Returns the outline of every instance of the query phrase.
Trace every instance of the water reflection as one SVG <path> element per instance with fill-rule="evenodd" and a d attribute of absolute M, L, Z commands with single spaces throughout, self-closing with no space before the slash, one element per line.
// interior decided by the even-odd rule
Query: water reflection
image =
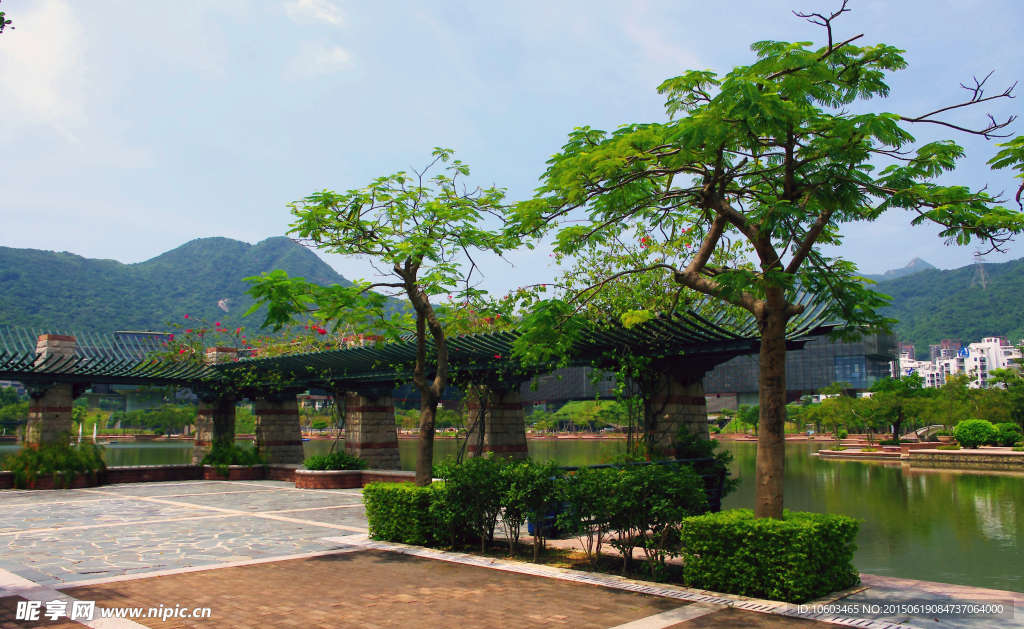
<path fill-rule="evenodd" d="M 786 505 L 788 509 L 848 515 L 863 520 L 855 564 L 865 573 L 1023 591 L 1021 542 L 1024 537 L 1024 474 L 1005 472 L 959 472 L 915 469 L 888 462 L 824 461 L 810 455 L 821 445 L 788 443 L 785 487 Z M 530 440 L 531 456 L 570 465 L 605 462 L 619 452 L 622 442 L 569 440 Z M 192 459 L 190 442 L 110 445 L 105 449 L 108 465 L 143 465 L 187 463 Z M 756 445 L 752 443 L 726 443 L 735 456 L 732 473 L 743 481 L 736 493 L 726 499 L 725 508 L 753 507 Z M 416 441 L 400 440 L 400 456 L 403 469 L 414 469 Z M 457 442 L 445 439 L 435 441 L 435 455 L 439 460 L 456 453 Z M 306 455 L 329 451 L 333 442 L 325 440 L 304 442 Z M 0 446 L 0 459 L 16 450 L 15 446 Z"/>

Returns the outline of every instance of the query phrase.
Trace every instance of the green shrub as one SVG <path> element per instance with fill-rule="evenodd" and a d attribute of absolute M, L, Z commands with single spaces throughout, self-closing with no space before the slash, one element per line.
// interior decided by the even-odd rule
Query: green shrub
<path fill-rule="evenodd" d="M 845 439 L 847 438 L 849 434 L 847 430 L 846 429 L 842 429 L 838 431 L 838 435 L 839 439 Z"/>
<path fill-rule="evenodd" d="M 439 482 L 427 487 L 419 487 L 409 483 L 370 483 L 363 488 L 363 500 L 369 525 L 369 536 L 376 540 L 426 546 L 436 545 L 447 537 L 444 523 L 438 516 L 436 506 L 444 503 L 444 487 Z"/>
<path fill-rule="evenodd" d="M 852 562 L 860 522 L 847 516 L 785 511 L 783 520 L 755 519 L 751 510 L 741 509 L 687 518 L 683 523 L 681 534 L 684 579 L 687 586 L 746 596 L 798 603 L 814 599 L 859 583 L 859 575 Z"/>
<path fill-rule="evenodd" d="M 1009 447 L 1014 445 L 1021 441 L 1024 436 L 1024 432 L 1017 424 L 1006 422 L 995 425 L 996 432 L 996 436 L 991 445 L 995 445 Z"/>
<path fill-rule="evenodd" d="M 861 449 L 861 452 L 877 452 L 881 451 L 881 448 L 873 447 L 865 447 Z"/>
<path fill-rule="evenodd" d="M 609 529 L 615 533 L 615 540 L 610 542 L 620 553 L 623 559 L 623 576 L 627 573 L 631 563 L 634 548 L 639 547 L 645 552 L 648 567 L 656 579 L 660 580 L 666 575 L 665 558 L 677 554 L 680 527 L 685 518 L 704 511 L 707 503 L 703 480 L 690 466 L 646 465 L 623 466 L 616 476 L 613 491 L 614 501 Z"/>
<path fill-rule="evenodd" d="M 901 439 L 891 439 L 889 440 L 880 440 L 879 444 L 884 446 L 887 445 L 891 446 L 896 445 L 907 443 L 916 443 L 913 441 Z"/>
<path fill-rule="evenodd" d="M 323 455 L 313 455 L 307 458 L 304 462 L 305 468 L 309 470 L 359 470 L 368 469 L 369 466 L 367 461 L 353 456 L 343 451 L 338 451 Z"/>
<path fill-rule="evenodd" d="M 603 543 L 616 507 L 614 492 L 619 470 L 606 468 L 596 469 L 589 467 L 580 467 L 577 471 L 566 476 L 563 488 L 563 498 L 571 507 L 557 517 L 557 527 L 578 539 L 591 564 L 595 569 L 600 559 Z"/>
<path fill-rule="evenodd" d="M 1013 447 L 1013 449 L 1011 450 L 1019 452 L 1024 451 L 1024 446 L 1021 446 L 1020 445 Z"/>
<path fill-rule="evenodd" d="M 946 445 L 941 445 L 936 447 L 937 450 L 960 450 L 961 446 L 957 444 L 948 444 Z"/>
<path fill-rule="evenodd" d="M 539 558 L 540 550 L 544 547 L 546 538 L 545 521 L 553 502 L 559 501 L 563 475 L 555 462 L 539 462 L 532 459 L 508 463 L 500 467 L 503 484 L 503 494 L 501 498 L 502 522 L 509 544 L 509 554 L 513 556 L 515 546 L 518 542 L 520 526 L 529 518 L 534 524 L 534 533 L 533 552 L 535 562 Z"/>
<path fill-rule="evenodd" d="M 444 480 L 447 490 L 445 508 L 448 512 L 444 518 L 450 523 L 453 541 L 464 532 L 469 532 L 479 540 L 481 551 L 486 550 L 486 544 L 492 541 L 497 519 L 501 512 L 506 480 L 502 474 L 502 467 L 508 464 L 508 460 L 500 457 L 472 457 L 458 464 L 451 458 L 435 466 L 434 476 Z"/>
<path fill-rule="evenodd" d="M 253 466 L 266 464 L 266 459 L 254 448 L 247 448 L 234 443 L 214 442 L 210 452 L 203 457 L 201 464 L 215 467 L 218 473 L 225 478 L 229 475 L 229 466 Z"/>
<path fill-rule="evenodd" d="M 720 434 L 721 432 L 721 428 L 717 426 L 711 426 L 709 429 L 712 434 Z"/>
<path fill-rule="evenodd" d="M 961 421 L 957 424 L 953 431 L 953 436 L 960 445 L 967 448 L 977 448 L 978 446 L 987 444 L 995 440 L 997 432 L 995 427 L 989 421 L 978 419 L 970 419 Z"/>
<path fill-rule="evenodd" d="M 78 473 L 84 473 L 95 479 L 97 473 L 106 469 L 102 456 L 103 448 L 92 443 L 70 444 L 68 435 L 63 435 L 58 441 L 36 445 L 26 444 L 16 453 L 5 460 L 4 468 L 13 472 L 15 487 L 25 488 L 35 483 L 37 476 L 51 474 L 55 485 L 62 483 L 65 488 L 69 487 Z"/>

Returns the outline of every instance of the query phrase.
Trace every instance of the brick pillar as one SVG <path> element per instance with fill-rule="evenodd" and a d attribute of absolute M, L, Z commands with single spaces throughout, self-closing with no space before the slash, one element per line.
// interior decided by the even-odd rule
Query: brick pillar
<path fill-rule="evenodd" d="M 72 406 L 74 398 L 74 385 L 70 383 L 62 383 L 45 388 L 29 389 L 31 399 L 27 422 L 22 436 L 25 443 L 38 444 L 58 441 L 63 433 L 72 433 Z M 57 365 L 65 360 L 74 356 L 76 347 L 76 338 L 71 336 L 48 334 L 38 336 L 35 365 Z"/>
<path fill-rule="evenodd" d="M 391 388 L 349 392 L 345 393 L 345 449 L 348 454 L 366 460 L 371 469 L 401 470 L 397 434 Z"/>
<path fill-rule="evenodd" d="M 652 433 L 652 442 L 656 451 L 670 458 L 675 456 L 677 436 L 680 429 L 683 425 L 690 434 L 696 434 L 705 439 L 710 439 L 706 402 L 703 385 L 703 374 L 690 378 L 664 374 L 659 377 L 658 391 L 648 403 L 645 414 L 649 423 L 649 429 Z"/>
<path fill-rule="evenodd" d="M 204 456 L 209 452 L 215 442 L 233 443 L 235 436 L 236 395 L 232 393 L 217 393 L 196 391 L 200 399 L 195 427 L 193 457 L 192 464 L 199 464 Z M 210 347 L 205 350 L 205 359 L 208 365 L 234 361 L 237 357 L 237 348 Z"/>
<path fill-rule="evenodd" d="M 256 446 L 267 459 L 268 463 L 281 464 L 301 464 L 305 459 L 304 455 L 296 395 L 292 393 L 279 395 L 259 397 L 253 402 L 253 412 L 256 417 Z"/>
<path fill-rule="evenodd" d="M 484 385 L 470 387 L 468 395 L 468 410 L 467 425 L 471 429 L 467 436 L 467 453 L 471 456 L 480 456 L 489 452 L 502 456 L 519 460 L 529 458 L 521 393 L 518 383 L 506 387 L 491 387 Z M 479 430 L 483 428 L 483 443 L 481 448 Z M 483 421 L 477 421 L 483 412 Z M 485 404 L 480 404 L 483 397 Z"/>

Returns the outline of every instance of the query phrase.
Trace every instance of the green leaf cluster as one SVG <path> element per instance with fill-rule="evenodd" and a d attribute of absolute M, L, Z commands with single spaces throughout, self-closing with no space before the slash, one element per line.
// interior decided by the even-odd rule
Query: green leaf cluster
<path fill-rule="evenodd" d="M 3 463 L 3 468 L 13 473 L 15 486 L 19 488 L 32 487 L 40 475 L 51 475 L 55 486 L 70 487 L 78 473 L 84 473 L 94 480 L 99 472 L 107 469 L 102 457 L 103 447 L 91 443 L 71 444 L 67 434 L 55 442 L 23 445 L 18 452 L 8 457 Z"/>

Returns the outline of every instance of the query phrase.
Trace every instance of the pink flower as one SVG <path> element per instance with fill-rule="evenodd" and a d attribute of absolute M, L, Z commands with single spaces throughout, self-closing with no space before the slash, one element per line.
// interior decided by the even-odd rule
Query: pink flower
<path fill-rule="evenodd" d="M 219 322 L 215 322 L 215 326 L 219 326 L 222 324 Z"/>
<path fill-rule="evenodd" d="M 236 333 L 241 333 L 242 329 L 241 327 L 240 327 L 236 329 Z"/>
<path fill-rule="evenodd" d="M 169 337 L 170 340 L 173 340 L 174 338 L 174 334 L 170 334 Z"/>
<path fill-rule="evenodd" d="M 186 329 L 186 333 L 191 333 L 192 331 L 192 329 Z"/>
<path fill-rule="evenodd" d="M 186 353 L 186 348 L 185 350 L 184 348 L 179 351 L 179 354 L 183 354 Z"/>
<path fill-rule="evenodd" d="M 501 358 L 501 356 L 500 354 L 496 354 L 495 353 L 494 358 L 499 359 Z"/>
<path fill-rule="evenodd" d="M 183 316 L 185 317 L 183 318 L 188 319 L 189 317 L 189 315 L 187 314 Z"/>
<path fill-rule="evenodd" d="M 319 334 L 324 335 L 328 334 L 327 333 L 327 330 L 322 328 L 318 330 Z"/>

